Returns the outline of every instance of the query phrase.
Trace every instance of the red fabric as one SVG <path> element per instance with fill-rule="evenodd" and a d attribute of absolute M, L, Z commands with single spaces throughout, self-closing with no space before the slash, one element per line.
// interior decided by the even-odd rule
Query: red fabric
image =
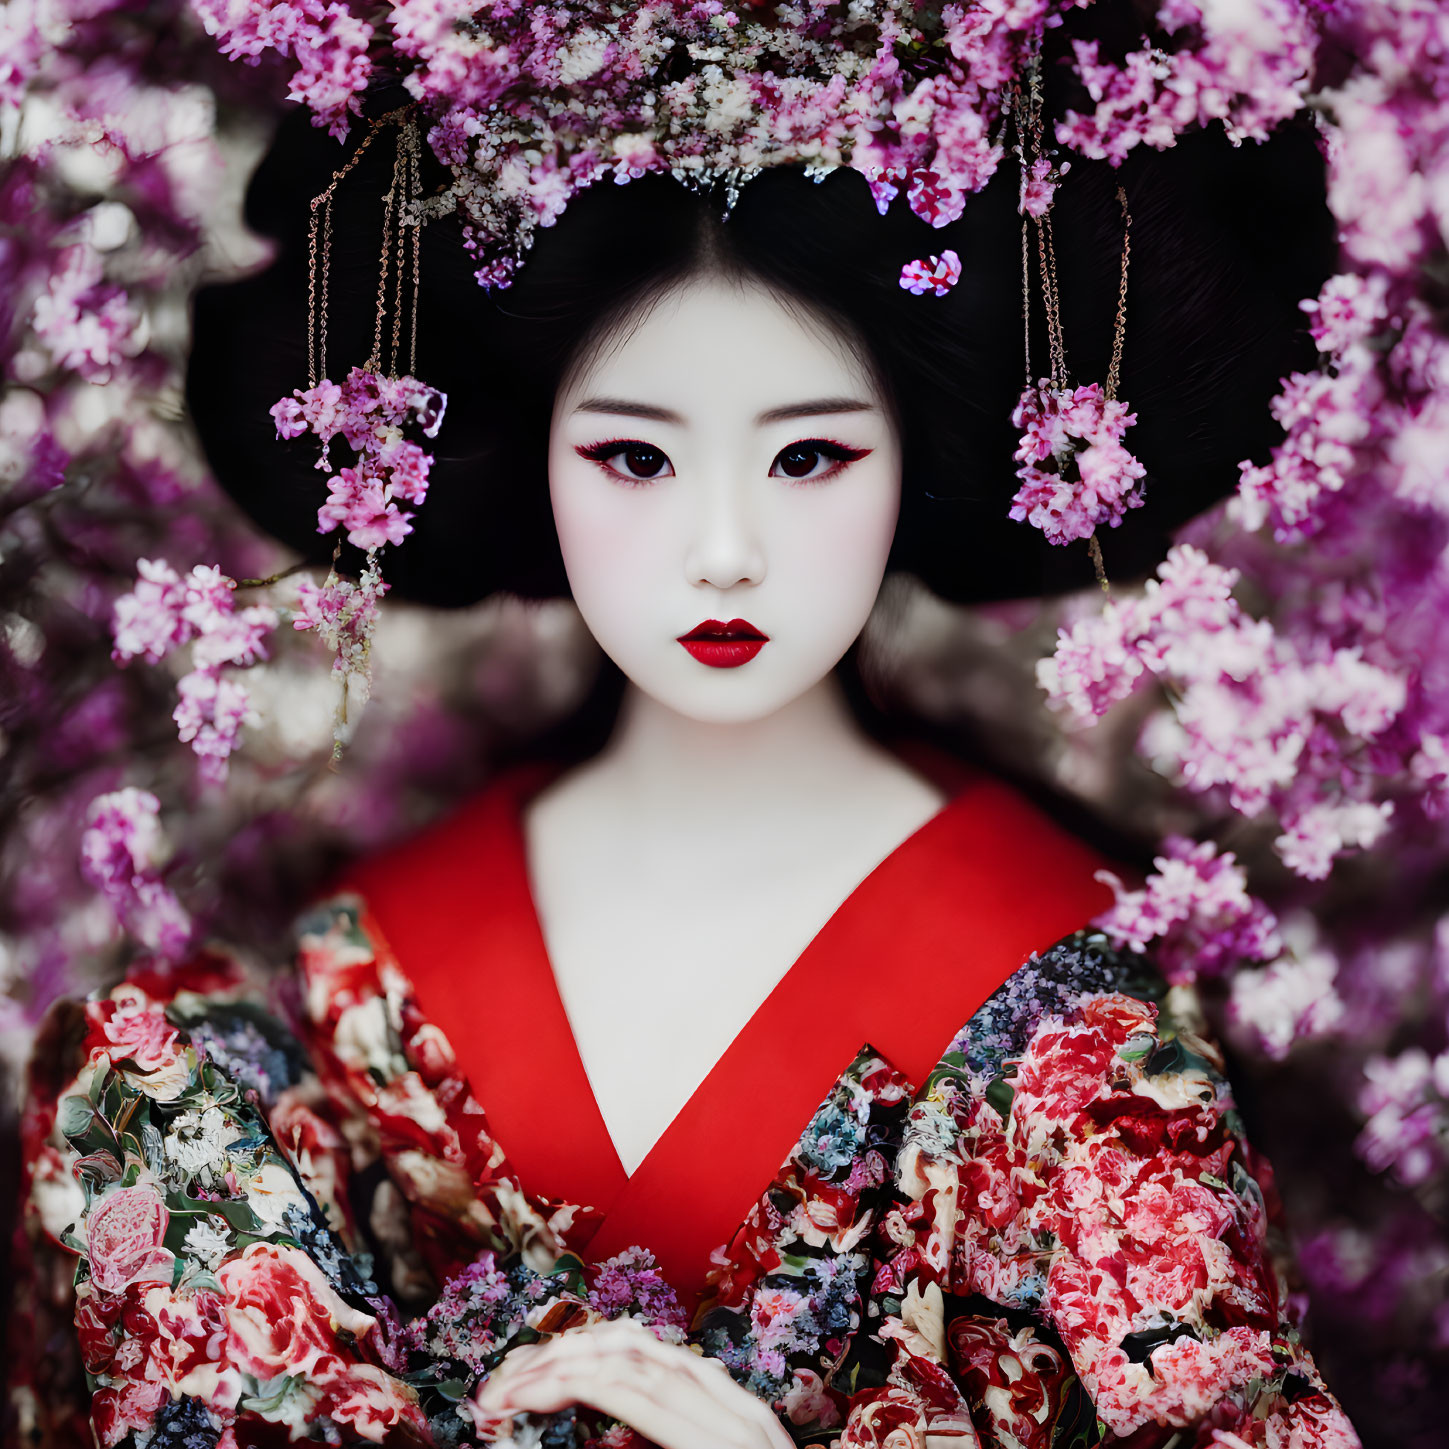
<path fill-rule="evenodd" d="M 746 1024 L 633 1174 L 626 1177 L 591 1089 L 549 963 L 527 876 L 522 809 L 557 771 L 541 764 L 508 772 L 439 826 L 352 869 L 341 884 L 365 895 L 370 913 L 414 985 L 422 1012 L 447 1035 L 494 1133 L 529 1192 L 597 1207 L 603 1216 L 590 1238 L 570 1237 L 596 1260 L 636 1243 L 650 1248 L 692 1311 L 714 1248 L 726 1241 L 790 1152 L 802 1128 L 862 1045 L 869 1044 L 919 1086 L 960 1026 L 1027 957 L 1085 923 L 1112 899 L 1092 873 L 1108 863 L 1006 785 L 935 752 L 910 749 L 902 755 L 951 795 L 947 805 L 876 867 L 847 898 Z"/>

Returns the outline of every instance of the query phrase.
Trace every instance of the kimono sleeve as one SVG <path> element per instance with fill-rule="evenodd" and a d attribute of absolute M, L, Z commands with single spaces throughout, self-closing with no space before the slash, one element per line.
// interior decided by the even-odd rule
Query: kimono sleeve
<path fill-rule="evenodd" d="M 304 1078 L 301 1049 L 282 1023 L 241 989 L 237 976 L 205 967 L 158 982 L 130 979 L 84 1002 L 64 1002 L 53 1012 L 41 1044 L 64 1045 L 55 1070 L 32 1068 L 23 1151 L 18 1307 L 31 1316 L 34 1340 L 10 1369 L 11 1405 L 27 1442 L 112 1448 L 150 1440 L 235 1446 L 323 1422 L 333 1443 L 426 1437 L 416 1392 L 392 1371 L 399 1366 L 387 1302 L 330 1225 L 322 1205 L 272 1133 L 268 1109 Z"/>
<path fill-rule="evenodd" d="M 20 1157 L 10 1262 L 12 1298 L 7 1328 L 5 1385 L 7 1425 L 18 1443 L 42 1449 L 91 1449 L 92 1442 L 86 1410 L 89 1394 L 75 1330 L 75 1255 L 60 1240 L 84 1212 L 84 1195 L 72 1171 L 72 1155 L 54 1130 L 58 1101 L 65 1084 L 78 1070 L 84 1019 L 82 1003 L 68 997 L 53 1004 L 38 1028 L 22 1088 L 19 1128 Z"/>
<path fill-rule="evenodd" d="M 1060 1449 L 1105 1438 L 1146 1446 L 1293 1445 L 1298 1449 L 1355 1449 L 1358 1436 L 1321 1379 L 1294 1319 L 1271 1169 L 1247 1143 L 1217 1048 L 1204 1032 L 1192 993 L 1168 987 L 1143 958 L 1114 951 L 1103 936 L 1080 932 L 1023 966 L 963 1028 L 919 1092 L 909 1115 L 897 1167 L 898 1201 L 883 1223 L 884 1252 L 871 1303 L 875 1337 L 894 1351 L 882 1381 L 856 1395 L 841 1447 L 886 1444 L 900 1428 L 1027 1449 Z"/>

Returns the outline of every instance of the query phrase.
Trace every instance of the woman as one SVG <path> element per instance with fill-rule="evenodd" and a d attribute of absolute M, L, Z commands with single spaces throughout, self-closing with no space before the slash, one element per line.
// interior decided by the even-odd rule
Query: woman
<path fill-rule="evenodd" d="M 946 236 L 899 212 L 877 216 L 858 175 L 814 181 L 784 167 L 749 184 L 731 214 L 661 177 L 578 198 L 500 301 L 469 293 L 447 258 L 428 257 L 419 371 L 451 393 L 455 426 L 416 535 L 396 552 L 395 586 L 435 602 L 568 590 L 611 663 L 568 751 L 518 765 L 425 834 L 330 881 L 297 923 L 295 972 L 274 981 L 266 1008 L 235 960 L 211 953 L 170 976 L 148 970 L 51 1024 L 27 1118 L 28 1222 L 86 1372 L 89 1403 L 65 1402 L 63 1378 L 21 1403 L 43 1438 L 92 1424 L 101 1445 L 364 1439 L 702 1446 L 1168 1443 L 1355 1443 L 1289 1320 L 1269 1175 L 1243 1138 L 1217 1056 L 1185 997 L 1084 926 L 1110 899 L 1095 852 L 986 770 L 909 741 L 860 688 L 854 649 L 888 567 L 905 567 L 953 598 L 1037 593 L 1054 584 L 1028 530 L 1005 521 L 1020 296 L 1004 282 L 1015 220 L 1000 186 Z M 1202 145 L 1191 191 L 1166 168 L 1123 168 L 1141 239 L 1124 393 L 1140 411 L 1156 530 L 1188 517 L 1229 484 L 1221 465 L 1263 445 L 1220 419 L 1256 415 L 1296 349 L 1289 314 L 1316 282 L 1254 266 L 1220 208 L 1221 157 Z M 219 477 L 268 529 L 314 551 L 315 474 L 270 466 L 255 420 L 298 378 L 277 339 L 295 335 L 297 236 L 268 275 L 200 302 L 190 396 Z M 1081 239 L 1061 285 L 1083 314 L 1092 275 L 1115 276 L 1105 178 L 1088 170 L 1060 224 Z M 905 297 L 895 279 L 928 240 L 962 256 L 963 284 L 946 300 Z M 1108 541 L 1109 569 L 1130 574 L 1161 542 L 1134 518 Z M 372 319 L 333 308 L 335 355 L 359 355 Z M 260 195 L 307 171 L 295 138 L 275 149 Z M 1067 312 L 1067 336 L 1084 374 L 1108 349 Z M 364 249 L 363 228 L 341 225 L 333 286 Z M 1293 253 L 1326 275 L 1320 212 Z"/>

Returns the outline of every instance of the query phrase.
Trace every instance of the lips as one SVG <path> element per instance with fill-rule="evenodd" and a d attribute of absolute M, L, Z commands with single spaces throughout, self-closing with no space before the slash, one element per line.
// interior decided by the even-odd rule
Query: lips
<path fill-rule="evenodd" d="M 768 641 L 768 636 L 744 619 L 736 618 L 727 623 L 712 619 L 703 621 L 688 633 L 678 637 L 678 642 L 698 661 L 710 667 L 731 668 L 745 664 L 756 656 Z"/>

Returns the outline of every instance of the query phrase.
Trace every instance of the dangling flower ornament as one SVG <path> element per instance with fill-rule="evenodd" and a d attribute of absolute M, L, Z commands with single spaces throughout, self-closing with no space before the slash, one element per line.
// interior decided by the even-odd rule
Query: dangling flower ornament
<path fill-rule="evenodd" d="M 333 672 L 341 681 L 333 729 L 334 760 L 349 734 L 348 703 L 353 681 L 363 702 L 371 690 L 371 642 L 381 598 L 389 588 L 382 575 L 380 553 L 412 532 L 413 509 L 425 503 L 433 457 L 406 432 L 435 438 L 444 419 L 447 396 L 415 377 L 417 336 L 415 284 L 420 254 L 419 139 L 415 126 L 392 115 L 375 124 L 355 153 L 311 208 L 308 338 L 309 386 L 281 399 L 270 409 L 279 440 L 311 435 L 322 445 L 316 467 L 327 474 L 327 494 L 317 511 L 319 535 L 342 531 L 348 543 L 366 553 L 365 565 L 357 581 L 337 574 L 338 548 L 323 584 L 302 580 L 292 618 L 293 630 L 315 632 L 333 653 Z M 164 561 L 140 560 L 138 585 L 117 601 L 112 619 L 118 663 L 142 654 L 155 663 L 177 645 L 198 638 L 194 652 L 200 666 L 181 679 L 175 716 L 181 741 L 193 744 L 205 780 L 220 785 L 244 724 L 252 719 L 247 691 L 234 674 L 220 675 L 221 665 L 248 665 L 266 657 L 262 637 L 279 623 L 279 613 L 265 605 L 234 611 L 234 590 L 274 585 L 283 577 L 237 581 L 214 567 L 198 567 L 184 584 Z M 374 346 L 366 364 L 352 367 L 339 384 L 326 376 L 330 209 L 336 189 L 386 123 L 399 121 L 393 185 L 385 201 Z M 352 462 L 333 471 L 331 449 L 339 435 L 353 452 Z M 408 371 L 399 375 L 404 314 L 410 314 Z"/>
<path fill-rule="evenodd" d="M 425 438 L 436 436 L 446 409 L 446 396 L 410 375 L 392 377 L 353 367 L 341 385 L 326 380 L 281 400 L 271 409 L 279 438 L 290 439 L 310 433 L 324 445 L 317 468 L 330 471 L 330 443 L 340 434 L 355 453 L 355 462 L 327 478 L 328 495 L 318 510 L 318 532 L 324 534 L 342 527 L 349 543 L 369 553 L 403 540 L 412 530 L 412 512 L 400 509 L 398 500 L 420 506 L 425 502 L 432 456 L 404 436 L 405 426 L 414 422 Z"/>
<path fill-rule="evenodd" d="M 1023 465 L 1015 474 L 1022 484 L 1012 499 L 1009 517 L 1036 526 L 1054 546 L 1087 539 L 1099 582 L 1108 588 L 1097 528 L 1119 526 L 1129 509 L 1143 505 L 1144 466 L 1124 445 L 1123 436 L 1137 418 L 1116 395 L 1123 349 L 1131 222 L 1124 189 L 1117 187 L 1124 220 L 1124 241 L 1112 358 L 1105 387 L 1094 382 L 1073 387 L 1068 380 L 1050 215 L 1056 186 L 1070 167 L 1066 161 L 1055 167 L 1042 151 L 1042 99 L 1038 54 L 1034 52 L 1010 113 L 1016 129 L 1016 152 L 1021 162 L 1020 209 L 1023 231 L 1023 308 L 1027 333 L 1026 384 L 1010 419 L 1023 434 L 1013 457 Z M 1029 227 L 1034 224 L 1052 373 L 1033 381 L 1029 345 L 1030 306 Z"/>
<path fill-rule="evenodd" d="M 1012 413 L 1012 425 L 1024 430 L 1015 457 L 1025 465 L 1016 473 L 1023 485 L 1012 499 L 1011 518 L 1032 523 L 1054 544 L 1066 544 L 1079 539 L 1092 539 L 1098 526 L 1117 527 L 1129 509 L 1141 506 L 1144 466 L 1122 445 L 1123 434 L 1137 419 L 1122 401 L 1106 397 L 1100 385 L 1093 382 L 1073 389 L 1054 387 L 1046 377 L 1024 391 Z"/>
<path fill-rule="evenodd" d="M 388 586 L 381 576 L 380 552 L 386 544 L 399 544 L 412 530 L 413 511 L 400 508 L 399 502 L 424 505 L 433 457 L 403 433 L 411 423 L 426 437 L 435 437 L 446 411 L 446 396 L 410 375 L 392 377 L 353 367 L 341 385 L 325 380 L 280 400 L 271 410 L 280 438 L 291 439 L 310 433 L 323 444 L 317 468 L 330 469 L 330 443 L 340 434 L 355 453 L 355 462 L 327 478 L 328 495 L 318 510 L 318 533 L 325 534 L 343 528 L 348 542 L 367 553 L 365 568 L 357 582 L 340 576 L 333 565 L 321 587 L 307 579 L 300 586 L 295 630 L 314 630 L 334 654 L 333 672 L 343 679 L 333 742 L 341 745 L 347 724 L 348 679 L 356 676 L 364 701 L 370 686 L 370 645 L 379 603 Z"/>

